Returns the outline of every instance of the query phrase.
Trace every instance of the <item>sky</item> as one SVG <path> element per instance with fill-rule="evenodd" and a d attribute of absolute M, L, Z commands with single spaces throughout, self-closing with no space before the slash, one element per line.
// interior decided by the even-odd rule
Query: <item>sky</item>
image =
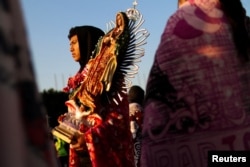
<path fill-rule="evenodd" d="M 30 0 L 20 0 L 23 12 L 23 16 L 25 21 L 32 58 L 33 66 L 35 71 L 37 84 L 40 91 L 52 89 L 60 91 L 67 83 L 68 77 L 73 75 L 79 70 L 79 64 L 72 59 L 69 49 L 69 41 L 67 37 L 70 28 L 75 26 L 86 25 L 90 25 L 98 27 L 105 31 L 107 30 L 107 25 L 110 21 L 115 20 L 115 16 L 117 12 L 124 11 L 132 7 L 133 0 L 42 0 L 38 1 Z M 135 78 L 132 79 L 133 85 L 138 85 L 145 89 L 147 78 L 153 62 L 155 52 L 160 41 L 161 35 L 168 19 L 174 12 L 177 8 L 177 0 L 137 0 L 137 9 L 142 14 L 145 21 L 142 27 L 146 29 L 151 34 L 147 39 L 147 44 L 144 46 L 145 50 L 145 54 L 141 59 L 139 71 Z M 241 0 L 249 15 L 250 15 L 250 0 Z"/>

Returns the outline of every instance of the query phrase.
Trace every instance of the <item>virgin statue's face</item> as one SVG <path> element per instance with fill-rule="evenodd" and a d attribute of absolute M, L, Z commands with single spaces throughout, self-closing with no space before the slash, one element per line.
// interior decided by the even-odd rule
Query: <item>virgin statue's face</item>
<path fill-rule="evenodd" d="M 70 51 L 72 55 L 72 58 L 77 62 L 81 61 L 80 60 L 80 52 L 78 39 L 77 35 L 75 35 L 71 37 L 70 40 Z"/>
<path fill-rule="evenodd" d="M 122 26 L 123 23 L 122 18 L 122 17 L 119 13 L 116 18 L 116 23 L 118 27 Z"/>

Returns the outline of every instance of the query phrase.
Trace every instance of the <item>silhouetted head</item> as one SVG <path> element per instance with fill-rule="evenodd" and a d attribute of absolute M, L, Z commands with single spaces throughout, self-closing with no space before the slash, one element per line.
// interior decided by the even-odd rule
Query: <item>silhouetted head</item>
<path fill-rule="evenodd" d="M 142 105 L 144 100 L 144 96 L 145 92 L 144 91 L 140 86 L 135 85 L 133 86 L 129 89 L 128 95 L 128 99 L 129 103 L 137 103 L 141 105 Z"/>

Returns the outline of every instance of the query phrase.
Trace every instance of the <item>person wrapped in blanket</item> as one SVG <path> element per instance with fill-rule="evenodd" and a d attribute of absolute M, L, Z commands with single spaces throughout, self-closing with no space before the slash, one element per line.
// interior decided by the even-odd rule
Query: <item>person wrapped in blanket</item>
<path fill-rule="evenodd" d="M 87 52 L 88 57 L 92 56 L 84 67 L 77 73 L 75 77 L 69 79 L 68 85 L 64 90 L 70 92 L 69 99 L 65 104 L 68 106 L 68 113 L 62 115 L 57 119 L 62 123 L 69 113 L 74 116 L 70 121 L 70 127 L 73 123 L 80 135 L 76 136 L 76 140 L 70 144 L 70 157 L 69 166 L 72 167 L 88 166 L 99 167 L 107 167 L 111 166 L 122 167 L 134 167 L 134 162 L 132 140 L 132 136 L 130 132 L 129 123 L 129 108 L 127 95 L 122 81 L 115 80 L 119 83 L 119 95 L 112 92 L 110 87 L 116 66 L 116 56 L 117 52 L 116 48 L 118 44 L 115 42 L 121 34 L 120 26 L 118 30 L 119 21 L 117 26 L 97 41 L 92 43 L 89 42 L 98 34 L 93 30 L 93 27 L 84 28 L 83 31 L 88 31 L 88 35 L 83 38 L 73 35 L 69 36 L 70 40 L 71 50 L 73 58 L 77 60 L 77 45 L 82 46 L 81 40 L 85 40 L 85 44 L 83 52 Z M 79 47 L 79 50 L 81 57 L 83 56 L 81 47 Z M 123 19 L 122 14 L 118 14 L 121 19 Z M 118 53 L 123 53 L 120 49 Z"/>
<path fill-rule="evenodd" d="M 141 165 L 143 167 L 179 167 L 183 166 L 202 167 L 207 166 L 209 158 L 208 151 L 245 150 L 249 150 L 249 136 L 250 132 L 249 123 L 250 97 L 249 93 L 250 87 L 250 57 L 249 17 L 246 16 L 246 12 L 240 0 L 179 0 L 180 7 L 168 20 L 162 35 L 147 82 L 144 106 L 144 111 Z"/>
<path fill-rule="evenodd" d="M 20 0 L 4 0 L 0 2 L 0 18 L 1 16 L 0 28 L 0 98 L 1 102 L 0 107 L 1 115 L 0 120 L 1 124 L 0 127 L 1 139 L 0 146 L 1 150 L 0 163 L 0 167 L 30 167 L 34 166 L 39 167 L 59 167 L 56 156 L 56 152 L 53 141 L 50 137 L 48 120 L 45 108 L 39 91 L 34 69 L 34 64 L 32 59 L 35 54 L 31 54 L 31 45 L 28 41 L 28 29 L 25 20 L 23 7 Z"/>
<path fill-rule="evenodd" d="M 134 144 L 135 158 L 135 165 L 136 167 L 140 167 L 141 146 L 141 143 L 142 135 L 141 135 L 143 123 L 143 105 L 145 93 L 143 89 L 138 85 L 134 85 L 130 87 L 128 93 L 129 108 L 130 124 L 130 130 L 132 134 Z"/>

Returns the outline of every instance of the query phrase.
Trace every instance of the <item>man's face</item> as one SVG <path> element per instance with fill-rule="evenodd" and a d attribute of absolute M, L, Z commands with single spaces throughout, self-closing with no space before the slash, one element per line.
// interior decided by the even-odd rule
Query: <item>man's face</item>
<path fill-rule="evenodd" d="M 70 40 L 70 51 L 74 60 L 77 62 L 80 61 L 80 53 L 79 44 L 78 40 L 77 35 L 75 35 L 71 37 Z"/>

